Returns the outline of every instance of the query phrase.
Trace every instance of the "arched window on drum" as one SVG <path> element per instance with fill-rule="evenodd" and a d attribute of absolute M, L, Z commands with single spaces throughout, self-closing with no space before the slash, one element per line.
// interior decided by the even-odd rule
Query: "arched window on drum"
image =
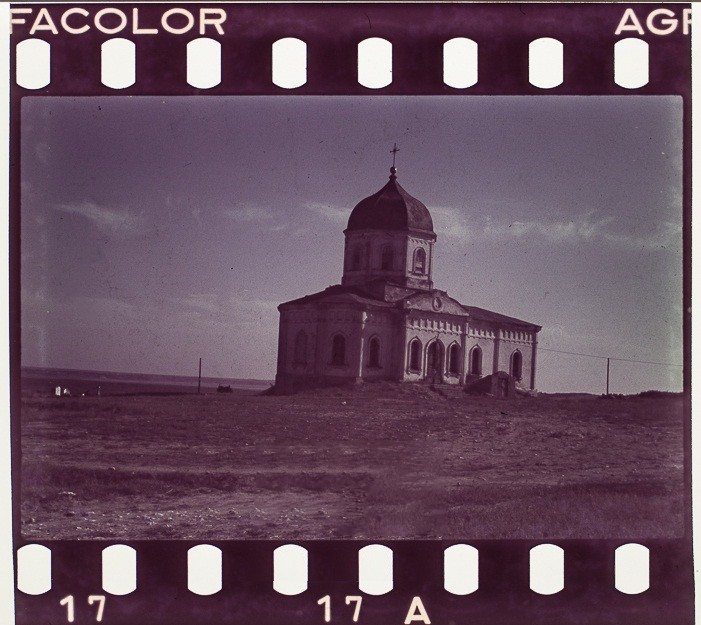
<path fill-rule="evenodd" d="M 414 253 L 413 262 L 413 273 L 424 274 L 426 270 L 426 251 L 422 248 L 417 248 Z"/>

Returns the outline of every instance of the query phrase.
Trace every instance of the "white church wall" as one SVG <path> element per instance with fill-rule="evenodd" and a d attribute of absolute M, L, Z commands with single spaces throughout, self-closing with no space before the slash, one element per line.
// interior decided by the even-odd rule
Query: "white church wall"
<path fill-rule="evenodd" d="M 369 380 L 390 379 L 396 379 L 397 368 L 395 363 L 403 356 L 397 352 L 398 339 L 397 339 L 400 328 L 397 322 L 396 316 L 391 313 L 382 311 L 367 312 L 363 334 L 365 346 L 363 357 L 362 377 Z M 370 341 L 374 336 L 379 340 L 380 348 L 380 368 L 369 367 L 369 347 Z"/>
<path fill-rule="evenodd" d="M 414 287 L 426 288 L 431 284 L 433 242 L 429 239 L 404 233 L 373 231 L 355 231 L 346 233 L 344 256 L 344 271 L 342 283 L 346 285 L 367 285 L 370 281 L 378 279 L 396 280 L 399 284 L 408 284 Z M 417 248 L 422 248 L 427 256 L 423 273 L 414 273 L 414 254 Z M 383 249 L 391 247 L 393 257 L 391 269 L 382 269 L 382 259 Z"/>
<path fill-rule="evenodd" d="M 472 349 L 478 346 L 482 352 L 482 377 L 498 370 L 510 373 L 512 353 L 517 350 L 521 352 L 522 360 L 520 387 L 530 388 L 534 332 L 516 328 L 496 329 L 485 324 L 473 324 L 467 327 L 466 335 L 464 322 L 457 318 L 413 310 L 403 323 L 395 311 L 372 310 L 367 312 L 342 304 L 335 308 L 318 309 L 314 303 L 283 311 L 281 315 L 279 352 L 282 356 L 282 365 L 278 373 L 296 378 L 337 379 L 402 379 L 406 381 L 423 381 L 427 374 L 427 347 L 436 338 L 442 343 L 444 383 L 461 384 L 470 373 Z M 343 335 L 347 344 L 344 365 L 332 365 L 333 337 L 338 334 Z M 448 351 L 453 342 L 459 345 L 462 370 L 455 376 L 449 372 Z M 420 371 L 409 370 L 409 345 L 415 337 L 421 342 Z M 373 336 L 380 340 L 380 367 L 369 367 L 369 344 Z M 300 359 L 296 353 L 296 342 L 300 331 L 306 336 L 306 358 Z"/>
<path fill-rule="evenodd" d="M 317 355 L 318 371 L 324 376 L 334 378 L 358 378 L 361 374 L 360 362 L 362 357 L 363 347 L 361 338 L 362 320 L 362 311 L 350 308 L 341 307 L 320 311 L 320 320 L 324 322 L 319 324 L 317 347 Z M 338 334 L 344 336 L 346 343 L 344 365 L 332 365 L 332 353 L 333 337 Z"/>
<path fill-rule="evenodd" d="M 479 347 L 482 352 L 482 363 L 481 376 L 489 375 L 494 372 L 494 338 L 471 336 L 468 334 L 466 342 L 466 361 L 465 372 L 471 374 L 469 361 L 472 351 L 475 347 Z"/>
<path fill-rule="evenodd" d="M 359 284 L 364 284 L 373 279 L 395 279 L 405 276 L 403 267 L 406 250 L 406 236 L 401 234 L 377 232 L 351 232 L 346 235 L 346 239 L 344 255 L 344 270 L 343 283 L 348 285 Z M 383 253 L 386 248 L 392 249 L 392 258 L 391 269 L 382 269 L 382 261 Z M 355 257 L 359 251 L 360 264 L 356 266 Z"/>
<path fill-rule="evenodd" d="M 318 310 L 313 304 L 285 311 L 281 314 L 281 326 L 285 340 L 281 348 L 284 352 L 285 364 L 282 372 L 295 376 L 353 378 L 359 376 L 359 368 L 361 345 L 360 337 L 361 319 L 362 312 L 346 308 Z M 346 343 L 344 365 L 332 365 L 332 349 L 333 337 L 338 334 L 344 336 Z M 296 356 L 296 340 L 301 331 L 307 336 L 306 357 L 302 363 Z"/>
<path fill-rule="evenodd" d="M 527 333 L 521 330 L 503 330 L 500 342 L 499 357 L 499 369 L 511 374 L 511 357 L 516 350 L 521 351 L 522 361 L 521 380 L 516 384 L 524 388 L 530 388 L 533 346 L 531 341 L 525 338 L 527 336 L 532 336 L 532 333 Z"/>
<path fill-rule="evenodd" d="M 458 320 L 451 318 L 442 318 L 438 315 L 422 316 L 414 315 L 407 319 L 406 328 L 406 339 L 404 347 L 407 353 L 406 361 L 407 365 L 404 372 L 403 379 L 407 381 L 417 381 L 422 380 L 426 377 L 427 357 L 427 349 L 430 342 L 437 339 L 443 344 L 443 362 L 442 368 L 445 383 L 460 384 L 460 375 L 453 376 L 448 374 L 448 361 L 447 354 L 449 346 L 453 343 L 462 344 L 462 325 Z M 421 343 L 421 370 L 417 372 L 408 369 L 409 365 L 409 346 L 416 337 Z"/>
<path fill-rule="evenodd" d="M 407 238 L 404 270 L 405 274 L 416 287 L 423 282 L 432 282 L 433 256 L 433 241 L 421 237 L 411 236 Z M 414 273 L 414 257 L 417 249 L 423 249 L 426 256 L 426 260 L 423 273 Z"/>
<path fill-rule="evenodd" d="M 415 251 L 419 248 L 422 248 L 426 254 L 426 263 L 424 273 L 421 275 L 431 276 L 432 262 L 432 245 L 430 241 L 421 237 L 409 236 L 407 242 L 406 266 L 405 269 L 407 275 L 413 275 L 413 264 Z"/>
<path fill-rule="evenodd" d="M 316 352 L 317 311 L 313 308 L 303 308 L 295 310 L 289 310 L 281 312 L 281 328 L 284 327 L 284 344 L 280 346 L 284 353 L 284 362 L 283 373 L 303 375 L 313 375 L 315 370 Z M 306 357 L 301 362 L 296 358 L 295 349 L 297 337 L 301 331 L 306 335 Z"/>
<path fill-rule="evenodd" d="M 467 353 L 466 372 L 470 372 L 470 364 L 469 360 L 473 348 L 478 347 L 482 350 L 482 365 L 481 376 L 489 375 L 501 368 L 501 363 L 496 363 L 495 352 L 495 344 L 497 333 L 496 329 L 486 324 L 481 324 L 471 323 L 468 328 L 466 339 Z"/>

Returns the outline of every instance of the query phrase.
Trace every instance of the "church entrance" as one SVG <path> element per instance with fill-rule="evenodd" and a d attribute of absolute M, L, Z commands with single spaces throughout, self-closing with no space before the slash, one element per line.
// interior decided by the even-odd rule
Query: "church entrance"
<path fill-rule="evenodd" d="M 436 340 L 429 345 L 427 353 L 427 361 L 426 380 L 433 384 L 438 383 L 442 383 L 443 379 L 443 347 L 440 341 Z"/>

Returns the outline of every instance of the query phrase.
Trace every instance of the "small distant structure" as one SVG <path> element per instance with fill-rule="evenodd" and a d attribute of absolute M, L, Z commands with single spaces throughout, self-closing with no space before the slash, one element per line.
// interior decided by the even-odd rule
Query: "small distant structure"
<path fill-rule="evenodd" d="M 59 385 L 57 385 L 54 389 L 54 395 L 58 397 L 60 397 L 62 394 L 62 387 Z"/>
<path fill-rule="evenodd" d="M 218 385 L 217 389 L 217 393 L 233 393 L 233 390 L 231 385 Z"/>

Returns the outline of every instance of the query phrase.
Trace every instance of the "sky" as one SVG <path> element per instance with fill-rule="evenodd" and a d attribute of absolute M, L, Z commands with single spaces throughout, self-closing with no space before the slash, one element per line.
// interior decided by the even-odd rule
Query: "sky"
<path fill-rule="evenodd" d="M 343 230 L 354 205 L 386 184 L 394 141 L 398 144 L 398 181 L 431 210 L 437 237 L 433 283 L 463 303 L 482 307 L 540 324 L 537 386 L 541 391 L 605 391 L 605 360 L 552 353 L 546 349 L 676 364 L 682 363 L 682 154 L 681 98 L 645 96 L 597 97 L 432 97 L 111 97 L 81 98 L 26 97 L 22 100 L 21 213 L 22 365 L 196 376 L 199 356 L 203 358 L 203 376 L 273 379 L 275 371 L 279 303 L 324 289 L 342 278 Z M 611 391 L 681 390 L 681 367 L 611 362 Z"/>

